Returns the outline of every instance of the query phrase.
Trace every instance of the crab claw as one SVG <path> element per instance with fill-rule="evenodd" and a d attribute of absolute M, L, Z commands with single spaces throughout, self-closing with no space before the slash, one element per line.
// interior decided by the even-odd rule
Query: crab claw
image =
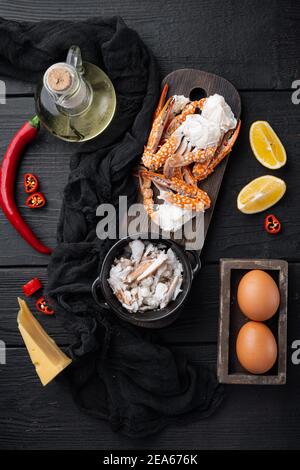
<path fill-rule="evenodd" d="M 159 102 L 153 116 L 153 121 L 158 117 L 164 105 L 167 94 L 169 87 L 167 83 L 166 83 L 163 88 L 162 91 L 159 101 Z"/>
<path fill-rule="evenodd" d="M 229 138 L 225 136 L 221 144 L 210 160 L 209 158 L 206 162 L 200 163 L 195 163 L 193 170 L 193 175 L 197 181 L 201 181 L 211 174 L 219 163 L 230 153 L 239 133 L 241 125 L 241 121 L 239 120 L 235 129 L 231 134 Z"/>
<path fill-rule="evenodd" d="M 155 156 L 155 152 L 156 152 L 163 132 L 166 124 L 175 102 L 175 97 L 170 97 L 154 121 L 152 127 L 148 140 L 147 144 L 145 147 L 142 160 L 145 166 L 150 166 L 152 160 Z"/>

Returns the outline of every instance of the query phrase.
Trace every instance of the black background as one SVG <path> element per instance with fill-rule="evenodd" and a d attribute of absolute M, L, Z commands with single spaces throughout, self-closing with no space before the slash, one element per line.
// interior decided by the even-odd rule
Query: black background
<path fill-rule="evenodd" d="M 41 19 L 81 19 L 98 15 L 121 15 L 141 36 L 157 57 L 162 76 L 178 68 L 193 67 L 219 74 L 230 80 L 240 91 L 243 109 L 241 134 L 229 161 L 202 257 L 203 267 L 182 317 L 173 326 L 159 333 L 165 342 L 175 344 L 197 363 L 208 363 L 215 369 L 219 292 L 219 257 L 283 258 L 289 261 L 288 364 L 287 385 L 274 387 L 244 386 L 230 386 L 224 403 L 212 418 L 183 427 L 170 427 L 155 437 L 133 441 L 113 433 L 106 423 L 92 419 L 77 410 L 67 390 L 58 383 L 53 383 L 43 390 L 28 358 L 16 325 L 16 297 L 21 294 L 21 285 L 36 275 L 45 281 L 48 258 L 36 253 L 20 239 L 0 212 L 0 337 L 7 345 L 7 365 L 0 365 L 0 449 L 142 449 L 175 448 L 196 449 L 273 449 L 298 448 L 300 440 L 300 366 L 291 364 L 292 341 L 300 338 L 299 285 L 300 263 L 299 237 L 300 227 L 299 194 L 300 172 L 299 144 L 300 105 L 291 104 L 292 82 L 300 77 L 299 59 L 300 53 L 300 3 L 295 0 L 212 1 L 196 0 L 177 1 L 97 0 L 34 1 L 0 0 L 0 15 L 9 19 L 37 21 Z M 18 187 L 18 202 L 31 226 L 47 245 L 54 246 L 62 191 L 67 178 L 69 157 L 74 150 L 73 145 L 61 142 L 43 131 L 27 152 L 19 172 Z M 283 178 L 287 184 L 287 194 L 273 210 L 283 224 L 283 232 L 274 239 L 263 231 L 263 213 L 247 217 L 236 210 L 236 197 L 243 185 L 253 178 L 269 172 L 256 161 L 249 146 L 248 134 L 251 123 L 259 119 L 268 120 L 278 133 L 287 151 L 289 161 L 285 167 L 272 173 Z M 7 105 L 0 105 L 0 144 L 2 155 L 14 131 L 35 112 L 32 85 L 2 78 L 7 85 Z M 39 174 L 49 205 L 38 214 L 25 212 L 21 176 L 28 171 Z M 56 318 L 42 318 L 42 323 L 60 346 L 68 345 L 69 339 Z"/>

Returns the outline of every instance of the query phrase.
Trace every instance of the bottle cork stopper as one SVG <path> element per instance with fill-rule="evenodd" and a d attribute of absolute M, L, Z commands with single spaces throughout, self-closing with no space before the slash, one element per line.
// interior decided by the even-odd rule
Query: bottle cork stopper
<path fill-rule="evenodd" d="M 64 91 L 70 87 L 72 82 L 72 78 L 70 73 L 66 68 L 62 67 L 57 67 L 49 71 L 47 78 L 48 86 L 54 91 L 59 92 Z"/>

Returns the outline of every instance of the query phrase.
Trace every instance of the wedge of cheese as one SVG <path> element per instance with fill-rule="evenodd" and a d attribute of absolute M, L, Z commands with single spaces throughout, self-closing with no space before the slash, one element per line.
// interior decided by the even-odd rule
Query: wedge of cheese
<path fill-rule="evenodd" d="M 32 362 L 41 381 L 44 386 L 50 382 L 72 362 L 48 335 L 37 320 L 32 314 L 26 302 L 20 298 L 18 298 L 20 308 L 17 319 L 18 327 L 30 356 Z"/>

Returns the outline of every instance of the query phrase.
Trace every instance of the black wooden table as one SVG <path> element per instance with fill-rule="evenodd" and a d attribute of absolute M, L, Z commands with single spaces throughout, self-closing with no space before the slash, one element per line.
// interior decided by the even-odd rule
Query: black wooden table
<path fill-rule="evenodd" d="M 21 285 L 36 275 L 46 282 L 47 257 L 35 253 L 16 233 L 0 212 L 0 338 L 7 345 L 7 365 L 0 365 L 0 449 L 44 449 L 49 448 L 86 449 L 191 448 L 271 449 L 300 447 L 300 366 L 291 364 L 292 342 L 300 338 L 300 252 L 299 245 L 300 223 L 299 199 L 300 167 L 299 143 L 300 139 L 300 106 L 291 103 L 292 82 L 300 77 L 300 3 L 293 0 L 211 1 L 85 0 L 51 0 L 28 1 L 0 0 L 0 15 L 10 19 L 37 21 L 41 19 L 80 19 L 97 15 L 121 15 L 141 36 L 157 57 L 162 76 L 178 68 L 193 67 L 216 73 L 230 80 L 240 91 L 243 108 L 241 135 L 230 158 L 203 253 L 203 267 L 181 319 L 166 331 L 161 333 L 165 341 L 184 351 L 192 361 L 216 366 L 217 323 L 219 310 L 219 257 L 243 257 L 282 258 L 289 261 L 288 361 L 287 385 L 274 387 L 248 386 L 228 386 L 225 402 L 213 417 L 184 427 L 171 426 L 155 437 L 133 441 L 112 432 L 106 423 L 92 419 L 77 410 L 68 392 L 55 382 L 43 389 L 29 360 L 16 324 L 17 305 L 16 297 L 21 294 Z M 249 125 L 257 119 L 268 120 L 280 136 L 288 153 L 288 163 L 285 168 L 274 173 L 287 181 L 287 194 L 274 210 L 283 223 L 283 233 L 273 238 L 263 231 L 263 214 L 245 216 L 236 210 L 236 198 L 239 191 L 250 179 L 268 173 L 253 157 L 248 140 Z M 55 235 L 63 188 L 67 180 L 69 156 L 75 149 L 43 132 L 27 152 L 19 172 L 18 186 L 20 195 L 18 201 L 23 213 L 22 175 L 28 170 L 40 175 L 49 204 L 39 214 L 26 212 L 26 218 L 39 236 L 50 246 L 55 246 Z M 6 105 L 0 105 L 0 144 L 2 155 L 14 131 L 35 112 L 32 85 L 5 79 L 8 97 Z M 43 325 L 62 347 L 71 341 L 56 318 L 42 318 Z"/>

